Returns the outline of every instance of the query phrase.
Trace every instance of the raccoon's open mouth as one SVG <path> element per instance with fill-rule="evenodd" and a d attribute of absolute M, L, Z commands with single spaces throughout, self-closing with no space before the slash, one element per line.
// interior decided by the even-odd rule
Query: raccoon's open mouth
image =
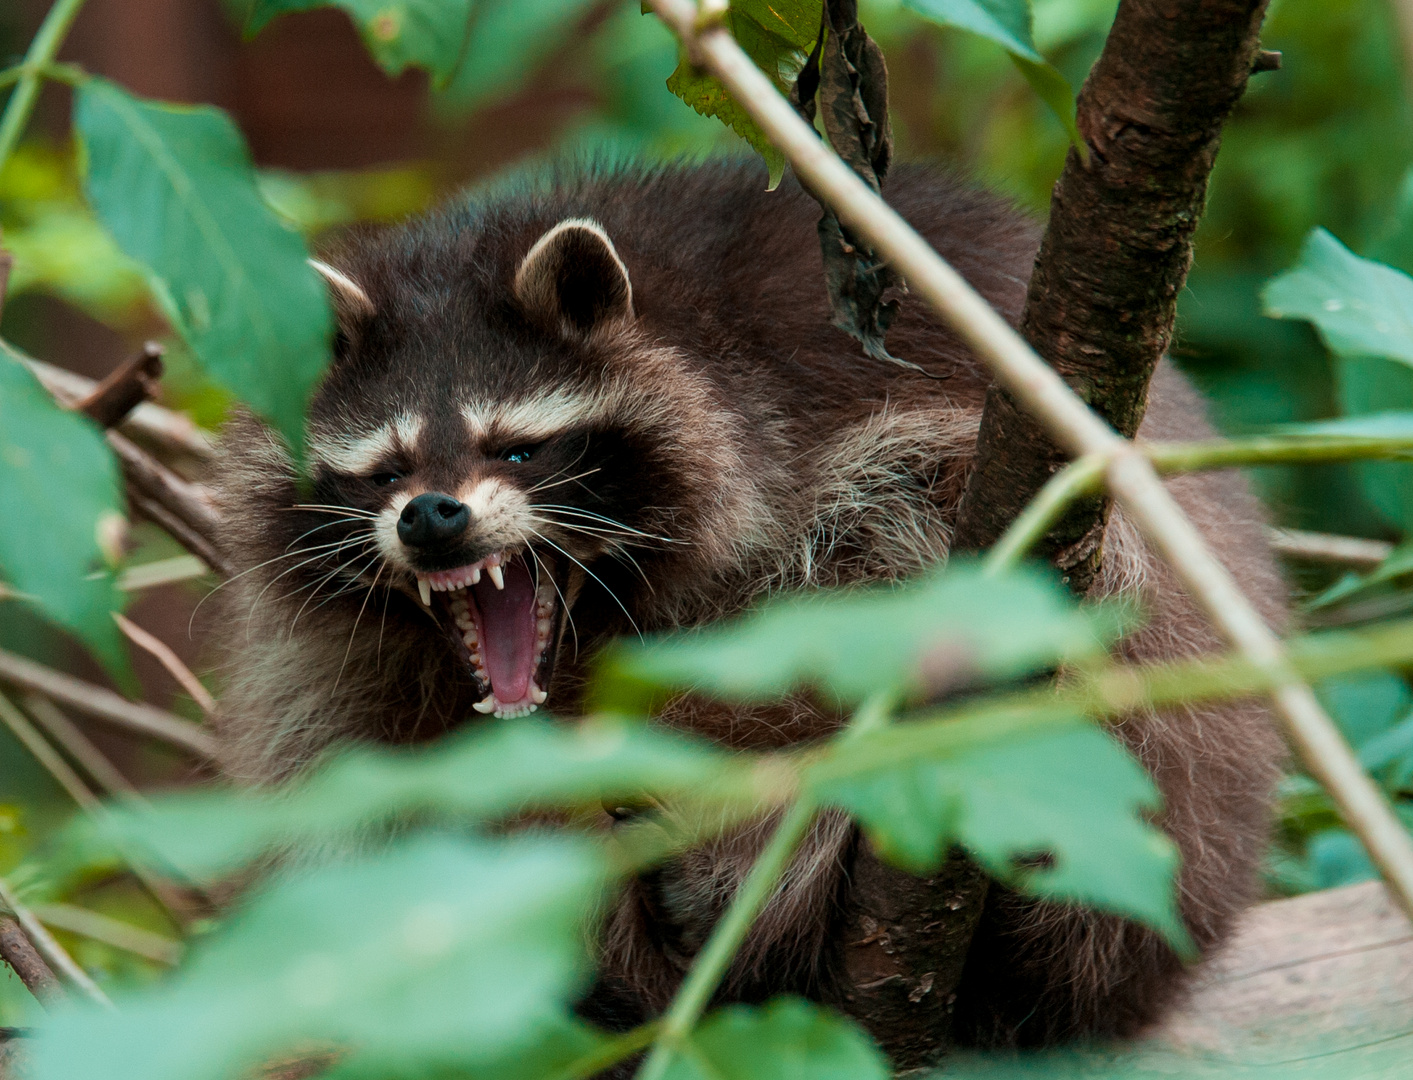
<path fill-rule="evenodd" d="M 417 575 L 417 585 L 423 604 L 432 609 L 434 593 L 441 616 L 461 643 L 484 697 L 473 706 L 478 712 L 511 718 L 535 711 L 545 701 L 552 671 L 558 619 L 555 586 L 548 571 L 538 576 L 522 556 L 497 553 L 475 563 L 455 568 Z"/>

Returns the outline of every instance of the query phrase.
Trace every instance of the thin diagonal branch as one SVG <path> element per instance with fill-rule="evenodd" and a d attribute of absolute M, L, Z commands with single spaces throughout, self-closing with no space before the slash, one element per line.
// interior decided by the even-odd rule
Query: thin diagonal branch
<path fill-rule="evenodd" d="M 41 1005 L 48 1008 L 64 1000 L 65 994 L 62 985 L 14 918 L 7 915 L 0 915 L 0 958 L 12 969 Z"/>
<path fill-rule="evenodd" d="M 10 915 L 45 962 L 67 982 L 95 1003 L 110 1010 L 115 1007 L 104 992 L 53 937 L 42 924 L 14 895 L 4 881 L 0 878 L 0 911 Z"/>
<path fill-rule="evenodd" d="M 65 674 L 4 650 L 0 650 L 0 683 L 8 683 L 42 695 L 83 714 L 144 737 L 157 739 L 204 760 L 215 761 L 216 745 L 214 738 L 190 722 L 148 704 L 131 702 L 111 691 Z"/>
<path fill-rule="evenodd" d="M 822 143 L 726 31 L 715 25 L 698 30 L 696 6 L 688 0 L 648 0 L 649 4 L 788 158 L 798 175 L 903 274 L 911 290 L 937 311 L 991 368 L 998 381 L 1026 412 L 1040 419 L 1047 433 L 1071 456 L 1104 455 L 1109 491 L 1119 500 L 1225 638 L 1271 679 L 1273 702 L 1302 761 L 1330 793 L 1347 823 L 1363 842 L 1403 909 L 1413 916 L 1413 841 L 1290 662 L 1284 649 L 1163 486 L 1150 462 L 1090 409 L 962 277 Z"/>

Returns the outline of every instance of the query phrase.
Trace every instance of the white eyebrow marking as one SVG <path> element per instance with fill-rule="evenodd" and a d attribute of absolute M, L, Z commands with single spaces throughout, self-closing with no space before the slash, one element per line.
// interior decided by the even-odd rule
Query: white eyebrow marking
<path fill-rule="evenodd" d="M 559 388 L 539 397 L 513 402 L 476 402 L 464 404 L 461 411 L 473 438 L 482 441 L 492 438 L 508 438 L 531 441 L 543 439 L 575 424 L 598 418 L 615 404 L 610 397 L 600 392 L 585 392 Z"/>
<path fill-rule="evenodd" d="M 311 458 L 334 471 L 355 475 L 367 473 L 383 463 L 399 449 L 409 451 L 415 446 L 425 424 L 424 419 L 405 412 L 371 432 L 358 435 L 312 431 L 309 441 Z"/>

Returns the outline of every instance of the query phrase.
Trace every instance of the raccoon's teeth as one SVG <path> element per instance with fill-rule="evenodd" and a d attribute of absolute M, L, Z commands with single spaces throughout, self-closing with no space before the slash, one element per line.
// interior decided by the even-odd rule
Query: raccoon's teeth
<path fill-rule="evenodd" d="M 427 578 L 418 575 L 417 581 L 420 598 L 424 606 L 430 608 L 431 604 L 431 585 Z"/>
<path fill-rule="evenodd" d="M 504 590 L 504 575 L 499 565 L 487 565 L 486 572 L 491 579 L 497 590 Z"/>
<path fill-rule="evenodd" d="M 497 711 L 498 703 L 493 694 L 489 694 L 486 698 L 479 702 L 473 704 L 473 708 L 478 712 L 484 714 L 488 714 Z"/>
<path fill-rule="evenodd" d="M 480 566 L 476 565 L 472 569 L 471 573 L 470 584 L 474 585 L 479 583 L 481 579 L 482 573 Z"/>
<path fill-rule="evenodd" d="M 546 700 L 548 695 L 546 691 L 541 689 L 536 682 L 532 679 L 529 686 L 528 696 L 535 705 L 543 704 Z"/>

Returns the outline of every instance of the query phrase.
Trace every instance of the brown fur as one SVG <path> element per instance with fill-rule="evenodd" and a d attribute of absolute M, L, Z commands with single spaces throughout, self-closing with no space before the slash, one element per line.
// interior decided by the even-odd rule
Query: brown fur
<path fill-rule="evenodd" d="M 888 337 L 891 351 L 946 377 L 934 382 L 864 358 L 856 344 L 829 324 L 811 201 L 791 182 L 769 195 L 755 167 L 719 165 L 615 174 L 568 170 L 528 189 L 491 195 L 392 230 L 354 236 L 329 259 L 368 295 L 376 314 L 346 314 L 341 352 L 311 411 L 312 443 L 326 454 L 311 499 L 298 500 L 284 455 L 256 423 L 238 423 L 228 436 L 220 502 L 233 523 L 227 553 L 249 571 L 226 590 L 226 647 L 232 673 L 220 725 L 229 769 L 244 780 L 274 781 L 305 767 L 330 745 L 359 740 L 405 742 L 432 737 L 465 720 L 482 690 L 416 599 L 409 563 L 387 545 L 342 570 L 327 556 L 287 573 L 303 535 L 361 535 L 296 502 L 328 503 L 376 516 L 417 491 L 459 492 L 484 483 L 521 508 L 476 526 L 483 554 L 524 521 L 535 469 L 496 457 L 520 428 L 581 417 L 545 444 L 550 479 L 598 467 L 558 495 L 636 530 L 613 538 L 542 523 L 543 534 L 587 569 L 559 563 L 574 625 L 560 625 L 549 707 L 570 712 L 595 649 L 634 626 L 648 631 L 713 621 L 781 590 L 904 578 L 944 559 L 971 459 L 987 374 L 952 333 L 911 300 Z M 1116 919 L 995 892 L 970 958 L 956 1008 L 961 1037 L 977 1043 L 1038 1043 L 1075 1035 L 1129 1032 L 1153 1017 L 1181 986 L 1179 963 L 1153 934 Z M 1155 777 L 1165 799 L 1164 824 L 1182 851 L 1181 912 L 1204 951 L 1219 943 L 1235 912 L 1250 900 L 1281 748 L 1260 706 L 1242 705 L 1134 716 L 1121 733 Z M 604 1023 L 629 1024 L 661 1009 L 769 831 L 762 822 L 683 857 L 630 888 L 604 929 L 600 987 L 586 1009 Z M 789 989 L 832 1001 L 839 994 L 838 919 L 846 901 L 853 828 L 838 814 L 821 819 L 728 977 L 723 996 L 752 999 Z M 888 198 L 1012 323 L 1017 321 L 1037 237 L 1035 227 L 1000 202 L 932 170 L 900 166 L 890 180 Z M 1138 593 L 1154 616 L 1121 650 L 1141 659 L 1201 654 L 1219 643 L 1121 513 L 1110 522 L 1101 592 Z M 1281 620 L 1283 589 L 1262 539 L 1260 508 L 1234 476 L 1174 480 L 1172 490 L 1274 624 Z M 821 738 L 840 721 L 803 700 L 746 710 L 685 698 L 659 719 L 737 748 L 768 748 Z M 1143 438 L 1192 438 L 1208 433 L 1199 399 L 1167 365 L 1155 378 Z M 598 295 L 568 297 L 564 269 L 588 261 L 610 279 Z M 566 231 L 574 245 L 525 262 L 539 239 L 570 218 L 595 224 Z M 396 496 L 353 474 L 363 454 L 372 473 L 396 458 Z"/>

